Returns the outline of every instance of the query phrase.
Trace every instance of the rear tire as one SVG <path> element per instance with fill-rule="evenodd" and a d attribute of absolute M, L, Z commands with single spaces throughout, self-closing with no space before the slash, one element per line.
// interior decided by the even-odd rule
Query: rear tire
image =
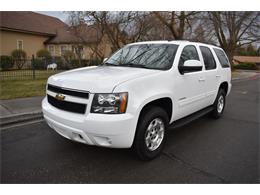
<path fill-rule="evenodd" d="M 160 155 L 164 147 L 166 139 L 166 130 L 168 126 L 169 122 L 169 119 L 167 114 L 162 108 L 153 106 L 151 107 L 145 108 L 145 109 L 142 113 L 139 119 L 136 131 L 135 138 L 133 145 L 133 148 L 138 157 L 142 160 L 151 160 Z"/>
<path fill-rule="evenodd" d="M 220 88 L 217 96 L 215 101 L 213 105 L 213 109 L 211 113 L 211 117 L 217 119 L 221 117 L 224 111 L 225 106 L 226 102 L 226 92 L 221 88 Z"/>

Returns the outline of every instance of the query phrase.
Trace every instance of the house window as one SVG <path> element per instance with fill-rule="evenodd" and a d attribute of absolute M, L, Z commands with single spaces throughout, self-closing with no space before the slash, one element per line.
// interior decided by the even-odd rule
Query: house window
<path fill-rule="evenodd" d="M 64 55 L 67 49 L 67 46 L 65 45 L 64 45 L 60 46 L 60 48 L 61 52 L 60 52 L 62 56 Z"/>
<path fill-rule="evenodd" d="M 53 45 L 49 45 L 48 48 L 49 53 L 50 51 L 51 56 L 54 56 L 54 46 Z"/>
<path fill-rule="evenodd" d="M 17 49 L 18 49 L 22 50 L 23 48 L 23 40 L 17 40 Z"/>

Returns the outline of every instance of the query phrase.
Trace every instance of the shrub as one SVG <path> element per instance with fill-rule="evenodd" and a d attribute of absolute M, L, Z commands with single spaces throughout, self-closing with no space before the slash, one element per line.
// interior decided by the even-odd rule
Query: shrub
<path fill-rule="evenodd" d="M 74 59 L 69 63 L 69 67 L 74 68 L 84 67 L 89 66 L 97 65 L 101 62 L 97 60 L 90 60 L 82 59 L 80 64 L 80 61 L 78 59 Z"/>
<path fill-rule="evenodd" d="M 3 55 L 1 56 L 0 57 L 0 66 L 1 70 L 7 70 L 12 68 L 14 64 L 13 58 L 10 56 Z"/>
<path fill-rule="evenodd" d="M 49 59 L 51 58 L 51 55 L 49 51 L 45 49 L 42 49 L 38 51 L 36 55 L 37 55 L 38 58 L 42 58 Z"/>
<path fill-rule="evenodd" d="M 53 63 L 56 63 L 57 65 L 61 65 L 63 62 L 62 58 L 58 56 L 54 56 L 56 57 L 53 57 Z"/>
<path fill-rule="evenodd" d="M 71 50 L 67 50 L 66 52 L 65 50 L 64 56 L 63 54 L 64 60 L 68 63 L 69 63 L 73 60 L 75 59 L 75 55 Z"/>
<path fill-rule="evenodd" d="M 26 52 L 22 50 L 18 49 L 14 50 L 13 49 L 11 56 L 12 54 L 12 56 L 14 60 L 14 64 L 19 68 L 17 69 L 21 69 L 22 68 L 26 61 Z"/>
<path fill-rule="evenodd" d="M 95 59 L 88 60 L 86 59 L 82 59 L 80 64 L 80 61 L 78 59 L 75 59 L 71 60 L 71 61 L 69 65 L 69 67 L 73 68 L 84 67 L 88 66 L 99 65 L 100 63 L 100 61 Z"/>
<path fill-rule="evenodd" d="M 84 60 L 81 61 L 82 68 L 83 67 L 89 66 L 89 60 L 84 59 Z"/>
<path fill-rule="evenodd" d="M 67 64 L 66 64 L 64 59 L 62 57 L 56 56 L 55 56 L 52 61 L 52 63 L 56 63 L 57 65 L 57 69 L 62 70 L 68 70 L 69 68 Z"/>
<path fill-rule="evenodd" d="M 242 64 L 235 65 L 234 68 L 237 69 L 252 70 L 258 70 L 259 69 L 257 65 L 254 63 L 240 63 Z"/>
<path fill-rule="evenodd" d="M 72 61 L 71 59 L 70 66 L 72 68 L 77 68 L 81 66 L 79 60 L 77 59 L 73 59 Z"/>
<path fill-rule="evenodd" d="M 43 70 L 48 68 L 46 67 L 50 64 L 55 63 L 57 64 L 57 69 L 63 69 L 61 70 L 65 69 L 64 64 L 65 64 L 63 59 L 61 57 L 55 56 L 57 57 L 48 58 L 50 59 L 42 58 L 35 58 L 33 62 L 33 64 L 34 68 L 38 70 Z M 67 67 L 66 69 L 68 69 Z"/>
<path fill-rule="evenodd" d="M 33 64 L 34 69 L 38 70 L 42 70 L 46 69 L 46 64 L 45 60 L 38 58 L 34 59 L 32 62 L 32 66 Z"/>
<path fill-rule="evenodd" d="M 89 61 L 89 66 L 98 65 L 102 63 L 100 60 L 96 59 L 92 59 L 90 60 Z"/>
<path fill-rule="evenodd" d="M 11 54 L 14 59 L 25 59 L 26 57 L 26 52 L 20 49 L 16 49 L 12 51 L 12 54 Z"/>

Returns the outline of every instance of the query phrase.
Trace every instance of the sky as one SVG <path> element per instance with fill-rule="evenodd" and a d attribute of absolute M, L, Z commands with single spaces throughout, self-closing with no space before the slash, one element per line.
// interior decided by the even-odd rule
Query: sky
<path fill-rule="evenodd" d="M 68 16 L 68 14 L 64 12 L 60 11 L 37 11 L 35 12 L 39 13 L 51 16 L 56 17 L 63 21 L 64 22 L 66 22 L 66 20 Z"/>

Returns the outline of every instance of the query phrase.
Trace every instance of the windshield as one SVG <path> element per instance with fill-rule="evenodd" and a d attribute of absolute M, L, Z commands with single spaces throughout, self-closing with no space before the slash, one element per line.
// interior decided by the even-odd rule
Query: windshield
<path fill-rule="evenodd" d="M 132 67 L 141 68 L 156 69 L 163 70 L 167 70 L 171 68 L 173 63 L 173 62 L 178 46 L 173 44 L 139 44 L 135 45 L 132 45 L 126 46 L 119 50 L 110 57 L 103 65 L 120 66 Z"/>

